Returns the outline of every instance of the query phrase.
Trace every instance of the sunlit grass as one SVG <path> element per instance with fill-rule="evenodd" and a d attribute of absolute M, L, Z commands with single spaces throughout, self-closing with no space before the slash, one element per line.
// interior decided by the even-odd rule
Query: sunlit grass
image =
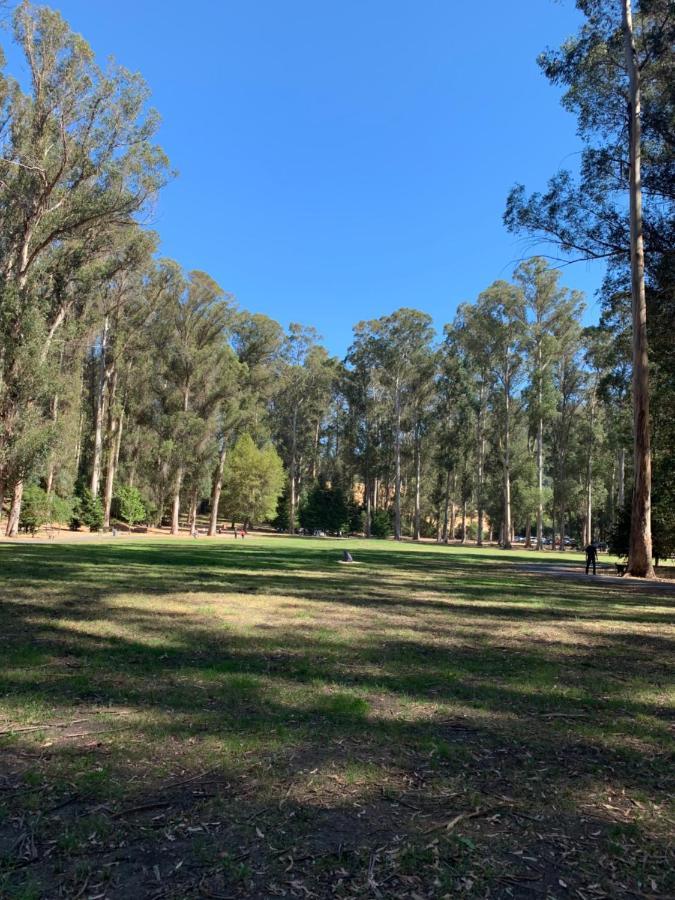
<path fill-rule="evenodd" d="M 662 890 L 661 856 L 669 825 L 663 808 L 672 742 L 666 718 L 672 702 L 673 595 L 649 594 L 597 579 L 582 583 L 516 567 L 520 559 L 534 565 L 539 557 L 532 552 L 355 541 L 273 539 L 181 541 L 127 539 L 92 543 L 0 545 L 3 587 L 0 621 L 4 657 L 0 680 L 0 747 L 10 777 L 0 832 L 10 849 L 0 872 L 0 895 L 31 889 L 18 830 L 29 821 L 41 861 L 56 829 L 57 844 L 29 874 L 54 893 L 67 874 L 67 894 L 81 859 L 101 868 L 119 838 L 132 848 L 180 834 L 180 857 L 213 872 L 213 894 L 267 892 L 286 866 L 271 849 L 312 840 L 335 845 L 335 871 L 350 867 L 366 884 L 371 855 L 383 842 L 402 876 L 417 863 L 431 892 L 436 880 L 456 891 L 458 874 L 495 889 L 514 849 L 547 833 L 582 841 L 571 875 L 564 857 L 556 862 L 563 879 L 582 887 L 598 866 L 597 843 L 620 814 L 635 825 L 634 846 L 617 864 L 630 884 L 632 852 L 649 861 Z M 438 856 L 426 862 L 427 830 L 440 814 L 448 818 L 495 802 L 495 795 L 517 805 L 525 818 L 472 819 L 441 842 Z M 321 897 L 338 882 L 323 848 L 308 877 Z M 130 849 L 129 879 L 113 865 L 121 894 L 131 895 L 145 861 Z M 339 848 L 357 832 L 366 857 L 340 857 Z M 120 813 L 158 801 L 166 804 L 127 820 Z M 254 867 L 240 869 L 253 840 L 260 842 Z M 611 895 L 622 882 L 611 873 L 599 876 Z M 167 785 L 188 780 L 183 792 L 164 801 Z M 339 565 L 342 548 L 349 547 L 358 566 Z M 216 842 L 201 823 L 218 821 Z M 190 896 L 188 881 L 179 881 L 178 896 Z M 565 553 L 569 565 L 580 563 L 580 554 Z"/>

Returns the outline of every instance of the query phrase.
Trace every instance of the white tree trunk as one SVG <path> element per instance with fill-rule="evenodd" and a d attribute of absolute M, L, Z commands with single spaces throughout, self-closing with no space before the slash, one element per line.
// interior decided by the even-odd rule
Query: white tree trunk
<path fill-rule="evenodd" d="M 217 530 L 218 510 L 222 487 L 224 467 L 226 456 L 226 444 L 224 440 L 219 455 L 218 465 L 213 482 L 211 498 L 211 508 L 208 535 L 214 536 Z"/>
<path fill-rule="evenodd" d="M 23 479 L 17 481 L 14 487 L 13 496 L 6 529 L 6 536 L 13 537 L 18 535 L 19 523 L 24 485 Z"/>
<path fill-rule="evenodd" d="M 180 497 L 183 474 L 183 468 L 179 466 L 176 476 L 172 506 L 172 517 L 171 534 L 175 536 L 179 534 Z"/>
<path fill-rule="evenodd" d="M 396 422 L 395 429 L 395 511 L 394 536 L 397 541 L 400 541 L 402 536 L 401 529 L 401 408 L 399 380 L 397 378 L 395 390 L 395 418 Z"/>
<path fill-rule="evenodd" d="M 90 489 L 93 495 L 97 496 L 99 492 L 102 466 L 103 436 L 103 425 L 106 409 L 106 392 L 108 373 L 106 362 L 106 353 L 108 340 L 109 318 L 106 314 L 104 324 L 101 341 L 100 360 L 101 369 L 97 385 L 96 398 L 94 441 Z"/>
<path fill-rule="evenodd" d="M 118 419 L 112 425 L 110 438 L 111 444 L 109 451 L 109 455 L 104 494 L 104 528 L 110 528 L 111 509 L 114 487 L 114 482 L 117 470 L 121 446 L 124 411 L 122 410 Z"/>
<path fill-rule="evenodd" d="M 623 24 L 625 59 L 629 80 L 629 149 L 630 153 L 629 186 L 632 313 L 633 399 L 634 473 L 628 569 L 630 575 L 653 578 L 651 519 L 651 465 L 647 323 L 644 271 L 644 254 L 641 181 L 641 122 L 640 71 L 637 63 L 630 0 L 623 0 Z"/>
<path fill-rule="evenodd" d="M 418 434 L 416 438 L 415 457 L 416 476 L 415 491 L 414 528 L 414 540 L 419 541 L 421 537 L 421 440 Z"/>
<path fill-rule="evenodd" d="M 537 510 L 536 533 L 536 548 L 539 552 L 543 550 L 543 418 L 539 416 L 537 427 L 537 472 L 538 494 Z"/>

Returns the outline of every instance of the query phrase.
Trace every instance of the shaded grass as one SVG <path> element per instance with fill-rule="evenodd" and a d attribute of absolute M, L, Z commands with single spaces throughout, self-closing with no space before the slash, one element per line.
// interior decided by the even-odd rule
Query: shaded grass
<path fill-rule="evenodd" d="M 462 548 L 269 538 L 243 542 L 119 540 L 94 544 L 1 545 L 3 657 L 0 749 L 7 774 L 0 782 L 0 895 L 54 896 L 101 886 L 107 897 L 244 895 L 363 896 L 376 889 L 388 896 L 527 896 L 560 890 L 560 879 L 590 897 L 667 889 L 670 814 L 666 808 L 673 747 L 668 727 L 671 704 L 674 598 L 635 587 L 564 581 L 516 568 L 519 559 L 532 563 L 537 555 Z M 342 547 L 350 548 L 359 566 L 338 566 Z M 443 824 L 465 814 L 450 830 Z M 579 554 L 564 557 L 578 566 Z"/>

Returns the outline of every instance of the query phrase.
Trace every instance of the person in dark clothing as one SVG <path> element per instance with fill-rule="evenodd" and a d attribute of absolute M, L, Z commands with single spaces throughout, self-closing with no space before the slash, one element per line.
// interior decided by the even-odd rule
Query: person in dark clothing
<path fill-rule="evenodd" d="M 589 574 L 589 569 L 592 564 L 593 574 L 596 575 L 596 565 L 598 552 L 595 544 L 591 543 L 585 547 L 586 563 L 586 574 Z"/>

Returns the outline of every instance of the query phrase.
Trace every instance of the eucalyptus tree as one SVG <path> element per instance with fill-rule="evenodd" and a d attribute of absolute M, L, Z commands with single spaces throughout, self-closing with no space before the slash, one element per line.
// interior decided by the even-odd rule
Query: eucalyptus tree
<path fill-rule="evenodd" d="M 400 540 L 402 535 L 401 520 L 401 467 L 404 414 L 413 397 L 416 380 L 428 362 L 433 333 L 430 315 L 413 309 L 402 308 L 389 315 L 379 319 L 360 322 L 354 327 L 354 339 L 349 354 L 363 354 L 370 362 L 371 369 L 375 370 L 386 395 L 393 433 L 394 479 L 394 535 L 396 540 Z"/>
<path fill-rule="evenodd" d="M 544 478 L 544 430 L 554 410 L 554 397 L 552 381 L 552 369 L 561 345 L 570 329 L 575 329 L 577 320 L 581 317 L 584 308 L 580 294 L 561 287 L 559 283 L 560 274 L 541 257 L 535 257 L 518 265 L 513 278 L 521 288 L 525 298 L 527 322 L 525 343 L 529 375 L 528 404 L 536 435 L 536 460 L 538 499 L 536 513 L 536 550 L 543 550 Z"/>
<path fill-rule="evenodd" d="M 221 493 L 227 455 L 240 435 L 246 432 L 260 441 L 269 438 L 268 408 L 280 369 L 280 357 L 283 340 L 283 330 L 278 323 L 264 315 L 239 311 L 234 319 L 232 329 L 232 344 L 237 360 L 232 359 L 229 379 L 232 389 L 222 398 L 217 419 L 217 431 L 218 459 L 211 476 L 210 493 L 210 513 L 208 534 L 212 536 L 216 534 Z"/>
<path fill-rule="evenodd" d="M 436 381 L 438 357 L 430 344 L 420 347 L 414 372 L 410 382 L 409 397 L 409 418 L 412 440 L 415 491 L 414 496 L 413 521 L 413 539 L 419 541 L 421 537 L 422 507 L 422 480 L 423 474 L 424 446 L 433 422 L 434 398 L 437 385 Z"/>
<path fill-rule="evenodd" d="M 355 341 L 348 351 L 340 380 L 340 390 L 346 401 L 348 415 L 346 428 L 349 440 L 348 449 L 351 464 L 361 477 L 363 485 L 363 502 L 365 514 L 364 528 L 366 536 L 370 538 L 373 512 L 377 504 L 377 483 L 381 470 L 382 440 L 382 420 L 385 414 L 385 395 L 369 343 L 365 341 Z"/>
<path fill-rule="evenodd" d="M 503 499 L 503 545 L 505 549 L 511 549 L 512 521 L 511 498 L 512 433 L 518 402 L 518 390 L 522 382 L 524 366 L 525 332 L 525 301 L 523 293 L 519 287 L 504 281 L 496 281 L 485 291 L 481 293 L 476 303 L 475 312 L 480 325 L 491 384 L 502 471 Z"/>
<path fill-rule="evenodd" d="M 647 346 L 647 293 L 644 279 L 659 286 L 675 239 L 674 157 L 672 151 L 672 123 L 673 43 L 675 39 L 675 16 L 671 0 L 641 0 L 633 18 L 630 0 L 580 0 L 577 4 L 585 18 L 578 34 L 564 42 L 560 50 L 541 54 L 540 65 L 551 82 L 566 88 L 562 104 L 576 115 L 584 146 L 579 180 L 564 170 L 551 179 L 546 193 L 527 196 L 521 184 L 509 196 L 505 218 L 508 227 L 555 243 L 568 256 L 578 259 L 605 259 L 609 264 L 604 303 L 610 307 L 619 285 L 631 292 L 632 380 L 634 467 L 629 570 L 637 576 L 651 576 L 651 469 L 650 406 Z"/>
<path fill-rule="evenodd" d="M 49 359 L 54 337 L 84 296 L 49 273 L 50 263 L 65 259 L 78 270 L 105 254 L 112 229 L 131 224 L 167 178 L 165 155 L 151 143 L 158 119 L 146 111 L 147 91 L 141 79 L 119 67 L 99 68 L 87 43 L 67 27 L 58 13 L 23 2 L 17 7 L 13 19 L 13 37 L 25 59 L 28 75 L 25 88 L 4 73 L 0 78 L 0 102 L 3 106 L 0 131 L 0 290 L 3 298 L 0 338 L 2 345 L 0 413 L 0 463 L 14 459 L 13 507 L 8 524 L 9 534 L 17 529 L 24 480 L 43 453 L 35 444 L 50 443 L 42 428 L 28 440 L 27 425 L 40 419 L 38 410 L 50 381 Z"/>
<path fill-rule="evenodd" d="M 235 358 L 229 342 L 234 316 L 232 300 L 209 275 L 194 270 L 184 279 L 176 278 L 163 321 L 159 323 L 159 337 L 162 342 L 158 383 L 172 448 L 173 491 L 171 525 L 172 534 L 178 534 L 182 490 L 186 479 L 191 482 L 191 513 L 195 505 L 195 490 L 200 488 L 204 468 L 209 466 L 215 447 L 216 414 L 223 397 L 232 389 L 230 376 Z"/>
<path fill-rule="evenodd" d="M 281 352 L 279 374 L 271 405 L 271 419 L 278 446 L 288 473 L 289 517 L 289 526 L 291 533 L 295 532 L 300 491 L 306 474 L 303 467 L 312 455 L 330 400 L 337 369 L 337 363 L 318 342 L 318 335 L 314 329 L 295 324 L 291 324 Z"/>
<path fill-rule="evenodd" d="M 578 437 L 579 419 L 584 400 L 587 374 L 583 364 L 581 348 L 581 327 L 567 331 L 565 340 L 560 344 L 553 368 L 553 382 L 556 393 L 556 410 L 550 425 L 552 442 L 551 464 L 553 479 L 553 539 L 555 543 L 555 524 L 557 519 L 560 539 L 559 549 L 564 551 L 565 523 L 577 477 L 571 462 Z"/>
<path fill-rule="evenodd" d="M 475 472 L 473 481 L 475 485 L 477 520 L 476 542 L 478 546 L 482 546 L 484 531 L 484 491 L 489 405 L 489 400 L 494 377 L 489 347 L 485 342 L 483 313 L 479 307 L 471 304 L 462 304 L 458 309 L 453 326 L 446 329 L 446 341 L 461 363 L 458 373 L 469 407 L 464 413 L 465 425 L 475 433 L 475 447 L 468 451 L 475 462 Z"/>

